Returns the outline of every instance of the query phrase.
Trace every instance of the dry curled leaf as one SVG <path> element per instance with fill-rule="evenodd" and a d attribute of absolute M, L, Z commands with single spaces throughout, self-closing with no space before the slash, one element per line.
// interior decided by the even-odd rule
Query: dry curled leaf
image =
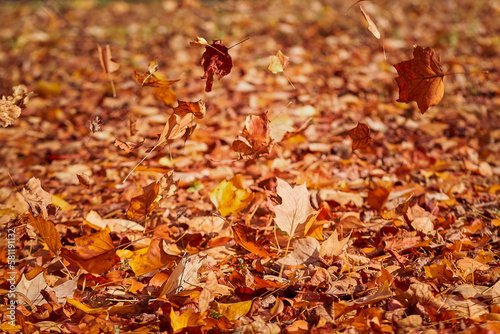
<path fill-rule="evenodd" d="M 176 95 L 170 86 L 180 80 L 165 80 L 159 77 L 157 73 L 158 69 L 158 63 L 155 61 L 150 64 L 148 71 L 143 75 L 141 75 L 134 71 L 134 75 L 137 81 L 143 86 L 154 87 L 154 92 L 158 99 L 162 100 L 165 104 L 170 105 L 176 101 Z"/>
<path fill-rule="evenodd" d="M 399 75 L 396 79 L 399 89 L 399 97 L 398 102 L 403 102 L 407 103 L 413 101 L 417 102 L 418 107 L 422 114 L 430 107 L 438 104 L 441 100 L 444 94 L 444 74 L 441 67 L 441 59 L 434 49 L 428 47 L 424 49 L 420 46 L 414 45 L 414 52 L 413 50 L 414 59 L 404 61 L 394 65 Z"/>
<path fill-rule="evenodd" d="M 26 106 L 28 100 L 29 92 L 28 94 L 27 89 L 24 85 L 14 86 L 14 92 L 12 96 L 5 97 L 4 95 L 0 101 L 0 124 L 3 128 L 13 124 L 15 119 L 19 118 L 21 112 Z"/>
<path fill-rule="evenodd" d="M 103 123 L 102 119 L 98 116 L 97 116 L 93 119 L 95 120 L 90 121 L 90 130 L 94 133 L 101 131 L 101 130 Z"/>
<path fill-rule="evenodd" d="M 136 142 L 125 142 L 115 138 L 114 143 L 115 146 L 118 147 L 123 150 L 127 153 L 129 153 L 134 150 L 142 146 L 144 142 L 144 138 L 141 142 L 134 143 Z"/>
<path fill-rule="evenodd" d="M 193 46 L 207 46 L 208 44 L 208 42 L 204 38 L 197 36 L 196 36 L 195 40 L 190 42 L 190 45 Z"/>
<path fill-rule="evenodd" d="M 214 40 L 212 44 L 207 44 L 205 47 L 206 49 L 202 56 L 201 64 L 203 67 L 205 72 L 202 79 L 206 79 L 206 84 L 205 91 L 209 93 L 212 89 L 213 83 L 213 76 L 216 74 L 219 80 L 223 77 L 229 74 L 232 68 L 232 59 L 228 52 L 228 48 L 225 46 L 221 40 Z"/>
<path fill-rule="evenodd" d="M 178 115 L 179 116 L 183 116 L 190 113 L 194 115 L 196 118 L 200 119 L 204 118 L 206 112 L 206 108 L 205 103 L 201 100 L 200 100 L 196 102 L 187 102 L 178 100 L 178 106 L 174 108 L 174 113 Z"/>
<path fill-rule="evenodd" d="M 358 124 L 355 128 L 351 129 L 348 133 L 352 140 L 352 151 L 355 151 L 356 149 L 363 148 L 367 147 L 373 140 L 370 136 L 370 130 L 368 126 L 366 124 L 358 122 Z"/>
<path fill-rule="evenodd" d="M 252 156 L 255 158 L 259 156 L 269 154 L 272 147 L 273 141 L 270 136 L 271 132 L 271 129 L 268 118 L 267 113 L 263 113 L 260 115 L 251 115 L 247 117 L 244 128 L 236 138 L 232 144 L 232 150 L 243 156 Z"/>
<path fill-rule="evenodd" d="M 373 21 L 371 20 L 370 16 L 366 13 L 362 7 L 361 5 L 360 7 L 361 12 L 368 25 L 368 30 L 378 39 L 380 39 L 381 35 L 377 27 Z"/>
<path fill-rule="evenodd" d="M 35 217 L 42 213 L 44 218 L 47 218 L 48 215 L 47 206 L 52 203 L 52 195 L 41 188 L 41 183 L 39 179 L 32 177 L 27 183 L 21 192 L 25 200 L 30 207 L 32 213 Z"/>

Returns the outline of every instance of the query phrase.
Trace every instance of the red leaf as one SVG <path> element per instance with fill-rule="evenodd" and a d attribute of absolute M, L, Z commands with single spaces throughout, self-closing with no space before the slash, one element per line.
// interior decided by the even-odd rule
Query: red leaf
<path fill-rule="evenodd" d="M 413 52 L 414 58 L 408 61 L 404 61 L 395 65 L 394 64 L 399 76 L 395 78 L 399 88 L 399 97 L 398 102 L 407 102 L 416 101 L 422 115 L 431 106 L 437 105 L 441 100 L 444 94 L 444 84 L 443 82 L 444 74 L 441 68 L 441 60 L 439 56 L 433 49 L 428 47 L 424 49 L 416 44 Z"/>
<path fill-rule="evenodd" d="M 358 124 L 356 128 L 351 129 L 348 133 L 352 140 L 352 151 L 354 151 L 359 148 L 364 148 L 368 146 L 373 139 L 369 136 L 370 130 L 368 126 L 366 124 L 358 122 Z"/>
<path fill-rule="evenodd" d="M 223 77 L 229 74 L 232 68 L 232 61 L 231 57 L 228 53 L 228 48 L 224 46 L 223 42 L 220 40 L 214 40 L 213 43 L 205 47 L 206 49 L 202 57 L 201 64 L 203 67 L 205 72 L 202 79 L 207 79 L 205 91 L 209 93 L 212 89 L 213 81 L 213 76 L 216 74 L 219 80 Z"/>

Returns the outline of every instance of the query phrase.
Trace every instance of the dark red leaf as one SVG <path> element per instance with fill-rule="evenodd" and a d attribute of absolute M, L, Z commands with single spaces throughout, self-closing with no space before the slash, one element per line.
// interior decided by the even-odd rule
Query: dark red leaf
<path fill-rule="evenodd" d="M 213 76 L 216 74 L 219 80 L 223 77 L 229 74 L 232 68 L 232 61 L 231 57 L 228 53 L 228 48 L 224 46 L 223 42 L 220 40 L 214 40 L 212 44 L 206 47 L 206 51 L 204 53 L 202 57 L 201 64 L 203 67 L 205 72 L 202 79 L 207 79 L 205 91 L 209 93 L 212 89 L 213 81 Z"/>

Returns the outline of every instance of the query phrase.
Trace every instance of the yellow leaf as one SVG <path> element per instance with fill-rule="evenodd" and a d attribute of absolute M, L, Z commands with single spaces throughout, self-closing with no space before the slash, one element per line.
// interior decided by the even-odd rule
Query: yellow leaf
<path fill-rule="evenodd" d="M 270 57 L 270 64 L 268 68 L 269 70 L 275 74 L 280 73 L 278 72 L 283 72 L 286 67 L 288 66 L 289 62 L 289 58 L 286 56 L 280 51 L 278 51 L 276 55 Z"/>
<path fill-rule="evenodd" d="M 57 206 L 61 208 L 62 211 L 69 211 L 73 209 L 74 207 L 75 206 L 70 204 L 61 197 L 57 195 L 52 195 L 52 204 Z"/>
<path fill-rule="evenodd" d="M 221 303 L 217 303 L 218 313 L 223 315 L 231 321 L 234 321 L 245 315 L 249 312 L 252 305 L 252 300 L 248 300 L 248 301 L 226 304 Z"/>
<path fill-rule="evenodd" d="M 188 308 L 188 309 L 180 313 L 178 316 L 175 311 L 171 307 L 170 317 L 171 325 L 174 332 L 178 330 L 183 328 L 197 326 L 198 321 L 199 317 L 199 313 L 197 313 L 192 309 Z"/>
<path fill-rule="evenodd" d="M 241 174 L 237 174 L 230 180 L 224 180 L 210 193 L 210 198 L 221 214 L 223 216 L 227 216 L 232 213 L 237 213 L 241 211 L 254 199 L 254 193 L 243 188 L 243 179 Z"/>

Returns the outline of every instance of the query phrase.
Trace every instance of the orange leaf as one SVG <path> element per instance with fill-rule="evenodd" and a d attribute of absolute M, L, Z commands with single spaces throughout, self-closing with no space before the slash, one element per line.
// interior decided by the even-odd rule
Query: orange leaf
<path fill-rule="evenodd" d="M 268 68 L 269 70 L 275 74 L 280 73 L 278 72 L 283 72 L 285 68 L 289 65 L 289 57 L 286 56 L 280 51 L 279 50 L 275 56 L 270 56 L 270 64 Z"/>
<path fill-rule="evenodd" d="M 264 257 L 269 257 L 273 254 L 271 254 L 261 246 L 257 244 L 255 240 L 256 230 L 248 226 L 238 223 L 232 227 L 233 229 L 235 241 L 242 247 L 248 251 L 259 256 Z"/>
<path fill-rule="evenodd" d="M 192 114 L 199 119 L 202 119 L 205 115 L 206 111 L 206 107 L 204 101 L 200 100 L 196 102 L 187 102 L 178 100 L 178 106 L 174 108 L 174 113 L 178 115 L 179 116 L 183 116 L 190 113 Z"/>
<path fill-rule="evenodd" d="M 77 265 L 89 273 L 102 274 L 107 271 L 110 270 L 117 261 L 117 257 L 115 253 L 115 248 L 112 240 L 107 231 L 101 229 L 101 231 L 75 239 L 76 248 L 70 249 L 62 249 L 61 256 L 70 262 Z"/>
<path fill-rule="evenodd" d="M 61 242 L 61 238 L 53 223 L 44 219 L 43 216 L 39 215 L 36 217 L 31 216 L 33 219 L 32 225 L 37 229 L 42 239 L 53 254 L 58 254 L 62 246 Z"/>
<path fill-rule="evenodd" d="M 141 75 L 134 71 L 134 75 L 136 79 L 140 84 L 144 86 L 157 87 L 161 87 L 165 88 L 169 87 L 179 80 L 162 80 L 158 78 L 153 74 L 148 71 L 143 75 Z"/>
<path fill-rule="evenodd" d="M 270 136 L 271 132 L 271 128 L 269 124 L 267 113 L 263 113 L 260 115 L 251 115 L 247 117 L 244 128 L 234 141 L 232 144 L 232 149 L 239 154 L 243 156 L 254 156 L 255 158 L 261 155 L 269 154 L 270 150 L 271 150 L 273 141 Z"/>
<path fill-rule="evenodd" d="M 352 151 L 354 151 L 359 148 L 364 148 L 368 146 L 373 140 L 369 135 L 370 131 L 369 127 L 366 124 L 358 122 L 358 125 L 354 128 L 349 131 L 348 134 L 351 138 L 353 142 L 352 143 Z"/>
<path fill-rule="evenodd" d="M 163 267 L 169 263 L 175 260 L 177 257 L 168 254 L 164 251 L 163 246 L 164 240 L 156 238 L 152 240 L 150 245 L 145 253 L 139 254 L 134 257 L 129 263 L 136 276 L 139 276 Z"/>
<path fill-rule="evenodd" d="M 414 52 L 413 50 L 414 59 L 409 60 L 394 65 L 399 75 L 396 79 L 399 87 L 399 97 L 398 102 L 407 102 L 416 101 L 422 115 L 431 106 L 437 105 L 441 100 L 444 94 L 444 74 L 441 68 L 441 60 L 439 56 L 433 49 L 428 47 L 424 49 L 420 46 L 414 45 Z"/>
<path fill-rule="evenodd" d="M 112 73 L 118 70 L 120 66 L 112 57 L 110 48 L 109 43 L 104 51 L 99 44 L 98 46 L 97 44 L 98 50 L 98 52 L 100 63 L 104 73 Z"/>

